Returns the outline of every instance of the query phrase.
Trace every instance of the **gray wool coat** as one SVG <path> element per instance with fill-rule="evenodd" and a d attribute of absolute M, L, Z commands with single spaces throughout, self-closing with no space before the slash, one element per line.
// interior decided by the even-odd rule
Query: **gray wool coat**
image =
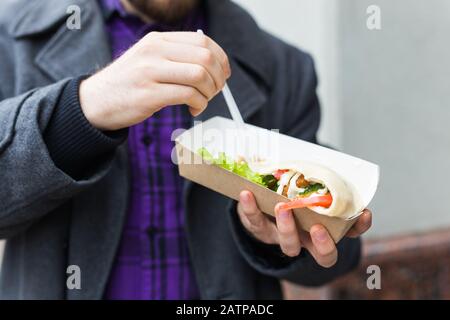
<path fill-rule="evenodd" d="M 2 0 L 0 6 L 0 238 L 7 239 L 0 279 L 0 299 L 101 299 L 119 242 L 126 213 L 129 181 L 126 142 L 116 149 L 81 180 L 74 179 L 56 166 L 49 154 L 43 135 L 62 90 L 69 80 L 78 76 L 92 73 L 111 62 L 111 52 L 104 26 L 103 13 L 97 2 L 92 0 Z M 209 299 L 272 299 L 281 297 L 279 278 L 306 285 L 321 285 L 350 270 L 359 262 L 360 240 L 343 239 L 339 244 L 339 258 L 336 265 L 328 269 L 318 266 L 306 251 L 296 258 L 285 258 L 276 247 L 259 243 L 244 231 L 237 218 L 234 201 L 186 180 L 183 195 L 186 205 L 186 230 L 193 268 L 202 298 Z M 253 124 L 268 128 L 279 128 L 281 132 L 314 142 L 320 118 L 316 89 L 317 82 L 311 57 L 261 30 L 245 11 L 228 0 L 206 0 L 210 36 L 222 46 L 230 57 L 233 74 L 229 82 L 245 120 Z M 70 30 L 66 27 L 67 7 L 72 4 L 80 6 L 82 14 L 81 30 Z M 200 117 L 204 120 L 216 115 L 229 117 L 223 98 L 218 95 Z M 66 285 L 67 267 L 75 264 L 81 268 L 81 289 L 69 289 Z"/>

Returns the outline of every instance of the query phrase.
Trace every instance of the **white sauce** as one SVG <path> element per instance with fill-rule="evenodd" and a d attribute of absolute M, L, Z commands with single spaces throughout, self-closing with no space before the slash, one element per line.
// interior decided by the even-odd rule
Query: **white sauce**
<path fill-rule="evenodd" d="M 282 194 L 283 192 L 284 186 L 286 186 L 289 182 L 291 178 L 294 174 L 294 171 L 289 171 L 282 174 L 279 181 L 279 185 L 277 191 L 278 194 Z"/>
<path fill-rule="evenodd" d="M 296 173 L 290 181 L 290 182 L 287 195 L 289 199 L 297 197 L 297 195 L 305 190 L 305 188 L 300 187 L 297 187 L 297 182 L 298 178 L 302 175 L 300 173 Z"/>
<path fill-rule="evenodd" d="M 298 194 L 304 192 L 306 188 L 297 187 L 297 181 L 301 174 L 297 172 L 291 170 L 282 174 L 279 181 L 279 185 L 277 189 L 277 194 L 283 194 L 284 187 L 289 184 L 287 193 L 287 197 L 290 199 L 297 198 Z M 312 195 L 324 195 L 328 193 L 328 189 L 329 188 L 325 187 L 311 194 Z M 309 182 L 314 182 L 313 180 Z"/>

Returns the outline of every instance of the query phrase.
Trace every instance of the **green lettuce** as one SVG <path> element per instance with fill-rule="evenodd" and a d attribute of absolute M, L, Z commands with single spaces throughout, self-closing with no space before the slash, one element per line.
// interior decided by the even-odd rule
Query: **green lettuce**
<path fill-rule="evenodd" d="M 275 191 L 277 187 L 278 182 L 273 175 L 262 175 L 255 172 L 251 170 L 247 162 L 243 161 L 235 161 L 229 157 L 223 152 L 220 152 L 215 159 L 210 152 L 205 148 L 200 148 L 197 153 L 206 161 L 214 164 L 225 169 L 245 178 L 255 183 L 266 187 L 270 189 Z"/>
<path fill-rule="evenodd" d="M 325 186 L 319 183 L 315 183 L 307 186 L 304 191 L 298 194 L 300 196 L 304 197 L 308 196 L 313 193 L 316 192 L 321 189 L 325 188 Z"/>

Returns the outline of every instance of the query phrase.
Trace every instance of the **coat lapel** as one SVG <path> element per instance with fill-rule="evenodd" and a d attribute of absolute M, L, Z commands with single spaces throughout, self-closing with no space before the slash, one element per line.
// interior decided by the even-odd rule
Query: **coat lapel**
<path fill-rule="evenodd" d="M 92 73 L 108 64 L 111 60 L 111 51 L 104 28 L 104 24 L 101 18 L 101 13 L 97 5 L 96 1 L 75 1 L 81 8 L 81 30 L 69 30 L 66 26 L 65 21 L 56 33 L 37 55 L 35 62 L 40 69 L 55 80 L 57 80 L 67 77 L 73 77 Z M 60 8 L 61 4 L 55 7 Z M 60 10 L 60 12 L 66 13 Z"/>

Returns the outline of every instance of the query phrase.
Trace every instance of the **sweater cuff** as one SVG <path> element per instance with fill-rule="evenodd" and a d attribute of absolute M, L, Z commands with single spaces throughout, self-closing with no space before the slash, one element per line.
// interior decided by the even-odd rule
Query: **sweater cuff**
<path fill-rule="evenodd" d="M 80 83 L 87 77 L 81 77 L 70 80 L 64 89 L 54 110 L 51 119 L 44 134 L 44 138 L 51 157 L 57 167 L 75 179 L 83 176 L 84 171 L 100 164 L 105 155 L 114 151 L 118 146 L 124 142 L 127 137 L 128 129 L 108 132 L 103 132 L 93 127 L 86 118 L 81 108 L 79 97 L 79 91 Z"/>

